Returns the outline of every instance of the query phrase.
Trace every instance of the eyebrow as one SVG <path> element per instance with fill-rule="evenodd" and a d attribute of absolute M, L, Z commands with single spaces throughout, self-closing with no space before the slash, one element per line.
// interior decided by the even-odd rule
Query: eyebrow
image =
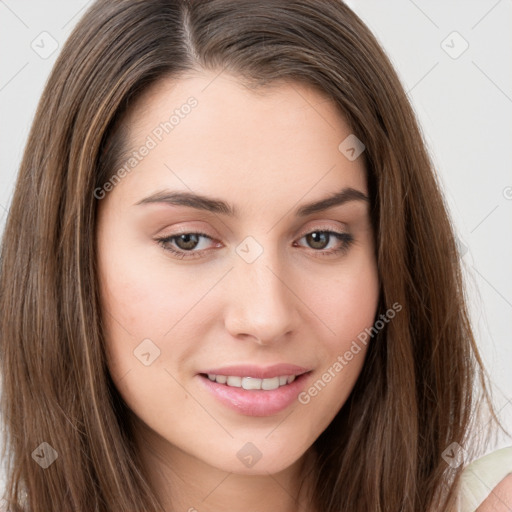
<path fill-rule="evenodd" d="M 236 207 L 219 199 L 188 192 L 162 190 L 151 195 L 135 203 L 135 205 L 142 205 L 158 203 L 189 207 L 200 210 L 205 210 L 213 213 L 225 215 L 231 217 L 238 217 L 238 211 Z M 369 197 L 359 190 L 349 187 L 345 187 L 340 191 L 330 196 L 320 200 L 304 204 L 295 211 L 295 216 L 299 217 L 303 217 L 335 207 L 339 206 L 351 201 L 364 201 L 369 202 Z"/>

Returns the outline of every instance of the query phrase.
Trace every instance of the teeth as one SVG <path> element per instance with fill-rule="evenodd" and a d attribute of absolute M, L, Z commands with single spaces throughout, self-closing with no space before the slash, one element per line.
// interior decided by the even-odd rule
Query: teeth
<path fill-rule="evenodd" d="M 233 387 L 241 387 L 242 379 L 241 377 L 237 376 L 228 376 L 227 379 L 227 385 Z"/>
<path fill-rule="evenodd" d="M 262 380 L 261 389 L 266 390 L 273 390 L 279 388 L 279 377 L 275 376 L 277 377 Z"/>
<path fill-rule="evenodd" d="M 262 379 L 246 377 L 242 378 L 241 383 L 242 388 L 247 389 L 245 390 L 261 389 L 261 387 Z"/>
<path fill-rule="evenodd" d="M 228 386 L 242 388 L 248 390 L 273 390 L 285 385 L 292 383 L 296 377 L 295 375 L 285 376 L 278 376 L 271 378 L 260 379 L 260 378 L 245 377 L 208 374 L 209 380 L 222 384 L 224 384 Z"/>

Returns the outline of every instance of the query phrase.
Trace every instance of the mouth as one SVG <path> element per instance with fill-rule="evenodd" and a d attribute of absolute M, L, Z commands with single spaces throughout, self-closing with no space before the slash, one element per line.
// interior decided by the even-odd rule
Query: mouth
<path fill-rule="evenodd" d="M 225 373 L 201 373 L 197 375 L 204 389 L 215 398 L 218 402 L 240 414 L 248 416 L 271 416 L 279 413 L 287 409 L 296 401 L 300 392 L 304 390 L 313 370 L 301 369 L 299 373 L 287 372 L 269 377 L 255 377 L 253 371 L 251 375 L 242 374 L 234 375 L 232 370 Z"/>

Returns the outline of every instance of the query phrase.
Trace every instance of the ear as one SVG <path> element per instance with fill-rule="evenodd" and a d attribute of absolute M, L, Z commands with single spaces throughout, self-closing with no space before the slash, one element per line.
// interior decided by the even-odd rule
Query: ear
<path fill-rule="evenodd" d="M 507 476 L 491 491 L 489 495 L 476 511 L 477 512 L 508 512 L 512 511 L 512 473 Z"/>

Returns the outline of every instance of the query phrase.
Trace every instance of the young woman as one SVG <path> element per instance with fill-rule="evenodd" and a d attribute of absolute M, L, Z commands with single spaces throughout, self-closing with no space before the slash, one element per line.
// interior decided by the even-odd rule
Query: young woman
<path fill-rule="evenodd" d="M 507 506 L 512 458 L 507 448 L 467 466 L 486 446 L 488 427 L 478 422 L 480 405 L 488 405 L 493 422 L 500 426 L 489 399 L 487 379 L 469 323 L 453 230 L 416 120 L 392 65 L 368 29 L 348 7 L 336 0 L 249 1 L 107 0 L 94 2 L 65 45 L 44 91 L 28 141 L 3 239 L 0 279 L 2 401 L 8 479 L 4 507 L 10 511 L 278 511 L 325 512 L 494 510 Z M 475 482 L 495 482 L 483 492 Z"/>

